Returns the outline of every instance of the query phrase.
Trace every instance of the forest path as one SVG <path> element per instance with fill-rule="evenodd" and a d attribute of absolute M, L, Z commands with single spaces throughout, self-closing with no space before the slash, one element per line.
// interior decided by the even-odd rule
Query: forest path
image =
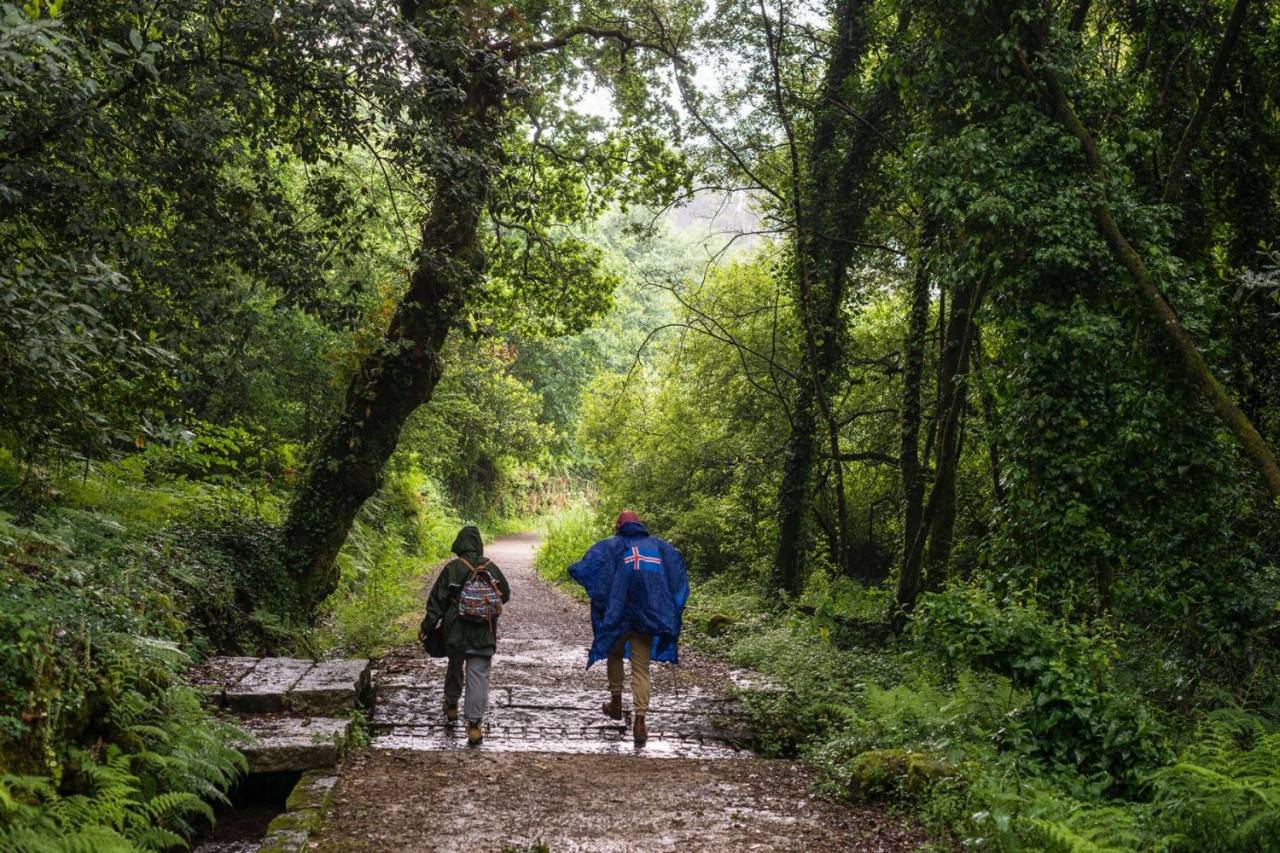
<path fill-rule="evenodd" d="M 911 850 L 925 839 L 912 825 L 873 807 L 840 806 L 812 796 L 808 771 L 795 761 L 761 759 L 734 744 L 744 733 L 741 712 L 727 692 L 730 684 L 747 676 L 718 662 L 683 652 L 681 667 L 654 665 L 649 745 L 635 750 L 628 732 L 602 715 L 599 707 L 606 694 L 604 667 L 583 668 L 591 634 L 587 606 L 539 579 L 531 568 L 538 537 L 527 534 L 499 538 L 486 550 L 512 584 L 512 600 L 503 614 L 498 654 L 493 664 L 486 741 L 477 749 L 466 748 L 464 726 L 446 726 L 441 712 L 443 661 L 427 658 L 418 647 L 399 648 L 376 664 L 372 745 L 347 754 L 321 828 L 307 847 L 321 851 L 527 850 L 541 844 L 552 850 Z"/>

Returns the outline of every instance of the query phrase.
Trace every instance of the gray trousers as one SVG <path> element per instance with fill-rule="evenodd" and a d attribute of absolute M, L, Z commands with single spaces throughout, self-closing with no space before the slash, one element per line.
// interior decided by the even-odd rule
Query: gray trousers
<path fill-rule="evenodd" d="M 463 693 L 465 668 L 465 699 L 462 716 L 469 722 L 480 722 L 487 708 L 492 657 L 488 655 L 449 655 L 444 688 L 445 701 L 455 707 Z"/>

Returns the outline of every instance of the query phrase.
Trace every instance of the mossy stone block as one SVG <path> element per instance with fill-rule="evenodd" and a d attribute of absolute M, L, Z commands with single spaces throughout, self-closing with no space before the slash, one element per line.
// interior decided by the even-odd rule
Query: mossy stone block
<path fill-rule="evenodd" d="M 864 752 L 855 757 L 852 764 L 852 791 L 855 796 L 866 799 L 907 795 L 914 796 L 925 793 L 937 780 L 955 775 L 954 766 L 925 754 L 901 749 L 885 749 Z"/>

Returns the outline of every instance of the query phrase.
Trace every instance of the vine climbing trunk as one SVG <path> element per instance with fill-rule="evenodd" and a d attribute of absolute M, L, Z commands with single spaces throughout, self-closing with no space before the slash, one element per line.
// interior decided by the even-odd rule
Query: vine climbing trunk
<path fill-rule="evenodd" d="M 956 477 L 961 453 L 960 434 L 963 413 L 967 402 L 966 375 L 976 337 L 976 314 L 982 300 L 985 282 L 980 280 L 958 288 L 954 296 L 944 333 L 938 373 L 939 393 L 935 471 L 928 498 L 913 537 L 906 544 L 895 597 L 894 623 L 900 628 L 923 589 L 939 589 L 945 579 L 950 556 L 956 512 Z"/>
<path fill-rule="evenodd" d="M 848 549 L 838 425 L 829 394 L 843 355 L 843 314 L 850 268 L 858 237 L 878 196 L 879 161 L 891 138 L 890 119 L 895 118 L 899 94 L 890 74 L 876 84 L 860 112 L 850 108 L 848 81 L 857 79 L 871 33 L 867 5 L 859 0 L 842 0 L 836 11 L 837 34 L 814 115 L 814 130 L 804 178 L 793 159 L 796 244 L 796 272 L 800 293 L 800 309 L 806 344 L 801 354 L 802 369 L 792 409 L 793 419 L 785 450 L 783 473 L 778 495 L 779 536 L 774 565 L 774 585 L 793 594 L 800 591 L 804 520 L 809 507 L 808 491 L 818 446 L 819 420 L 826 422 L 839 517 L 837 534 L 841 562 L 847 561 Z M 909 20 L 905 14 L 899 19 L 899 33 L 905 29 Z"/>
<path fill-rule="evenodd" d="M 984 290 L 980 281 L 959 288 L 953 301 L 939 373 L 939 382 L 942 388 L 942 420 L 940 424 L 934 484 L 930 495 L 935 508 L 929 521 L 926 588 L 933 590 L 940 589 L 948 574 L 957 509 L 956 482 L 962 448 L 961 438 L 964 413 L 968 404 L 967 376 L 977 329 L 976 316 Z"/>
<path fill-rule="evenodd" d="M 913 281 L 908 328 L 904 342 L 903 385 L 899 466 L 904 489 L 903 556 L 899 574 L 897 600 L 899 604 L 905 600 L 914 601 L 919 593 L 920 575 L 909 563 L 914 544 L 923 524 L 924 475 L 919 460 L 919 446 L 922 415 L 922 392 L 924 360 L 930 303 L 929 281 L 924 261 L 925 243 L 923 239 L 918 249 Z"/>
<path fill-rule="evenodd" d="M 1145 262 L 1121 230 L 1105 197 L 1100 196 L 1092 206 L 1093 216 L 1114 257 L 1129 274 L 1141 303 L 1156 326 L 1163 332 L 1179 373 L 1213 410 L 1257 471 L 1273 499 L 1280 501 L 1280 465 L 1274 452 L 1245 413 L 1216 377 L 1151 274 Z M 1105 167 L 1096 141 L 1075 112 L 1050 61 L 1033 67 L 1032 60 L 1045 52 L 1048 41 L 1047 27 L 1024 27 L 1023 38 L 1027 46 L 1021 55 L 1024 73 L 1041 94 L 1046 108 L 1077 141 L 1083 151 L 1089 172 L 1098 179 L 1105 179 Z M 1221 87 L 1219 66 L 1224 64 L 1235 41 L 1245 4 L 1240 0 L 1215 66 L 1215 72 L 1202 104 Z M 1186 160 L 1190 148 L 1185 144 L 1180 146 L 1175 166 Z M 1206 108 L 1198 108 L 1188 132 L 1195 126 Z M 1198 129 L 1190 138 L 1198 137 Z"/>

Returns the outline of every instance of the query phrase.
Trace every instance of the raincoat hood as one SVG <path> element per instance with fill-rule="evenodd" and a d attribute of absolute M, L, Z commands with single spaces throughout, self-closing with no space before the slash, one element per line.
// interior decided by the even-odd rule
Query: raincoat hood
<path fill-rule="evenodd" d="M 647 536 L 650 534 L 644 524 L 638 521 L 629 521 L 623 523 L 617 530 L 618 535 L 629 537 L 642 536 Z"/>
<path fill-rule="evenodd" d="M 481 535 L 477 527 L 468 524 L 460 530 L 451 547 L 451 551 L 456 555 L 474 563 L 483 557 L 483 545 Z"/>

